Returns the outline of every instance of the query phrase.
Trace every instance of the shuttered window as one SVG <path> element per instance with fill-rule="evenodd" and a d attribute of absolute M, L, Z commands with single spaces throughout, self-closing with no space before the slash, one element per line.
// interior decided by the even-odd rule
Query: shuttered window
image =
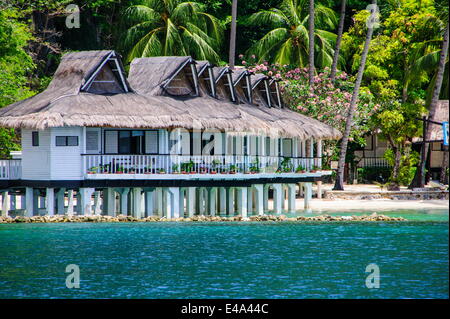
<path fill-rule="evenodd" d="M 104 149 L 106 154 L 117 154 L 118 152 L 118 132 L 116 131 L 108 130 L 106 131 L 105 132 L 105 142 Z"/>
<path fill-rule="evenodd" d="M 86 151 L 89 153 L 98 153 L 99 151 L 99 131 L 95 130 L 87 130 L 86 133 Z"/>
<path fill-rule="evenodd" d="M 145 153 L 148 154 L 158 154 L 158 131 L 154 130 L 156 131 L 145 131 Z"/>

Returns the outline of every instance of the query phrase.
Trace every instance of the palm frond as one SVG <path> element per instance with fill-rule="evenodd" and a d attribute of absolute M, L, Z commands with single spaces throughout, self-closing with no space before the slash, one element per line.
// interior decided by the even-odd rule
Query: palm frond
<path fill-rule="evenodd" d="M 139 23 L 146 21 L 156 21 L 161 19 L 161 16 L 152 8 L 142 5 L 134 5 L 129 7 L 124 11 L 124 15 L 123 16 L 126 21 L 127 25 L 131 25 Z"/>
<path fill-rule="evenodd" d="M 279 10 L 269 9 L 271 10 L 262 10 L 251 15 L 249 19 L 249 22 L 254 25 L 265 25 L 265 26 L 269 25 L 275 27 L 288 26 L 289 24 L 289 20 L 284 13 Z"/>
<path fill-rule="evenodd" d="M 289 37 L 289 31 L 285 28 L 277 28 L 270 31 L 265 35 L 249 49 L 248 53 L 254 53 L 258 58 L 261 63 L 265 56 Z"/>

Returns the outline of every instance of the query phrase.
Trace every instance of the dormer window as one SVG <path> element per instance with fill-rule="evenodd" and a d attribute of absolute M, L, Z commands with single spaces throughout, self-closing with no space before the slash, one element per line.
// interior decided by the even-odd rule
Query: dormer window
<path fill-rule="evenodd" d="M 125 93 L 130 91 L 127 83 L 125 79 L 125 75 L 121 64 L 118 57 L 113 50 L 110 54 L 108 54 L 102 62 L 96 69 L 81 88 L 81 91 L 98 94 L 112 94 Z"/>
<path fill-rule="evenodd" d="M 172 76 L 165 81 L 163 83 L 161 86 L 166 93 L 173 96 L 199 96 L 199 87 L 197 70 L 195 64 L 195 62 L 191 57 L 176 70 Z"/>

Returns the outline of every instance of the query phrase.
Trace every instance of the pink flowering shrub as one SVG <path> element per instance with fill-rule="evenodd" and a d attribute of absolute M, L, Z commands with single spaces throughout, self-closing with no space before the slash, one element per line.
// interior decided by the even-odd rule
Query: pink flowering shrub
<path fill-rule="evenodd" d="M 327 124 L 343 132 L 345 128 L 348 111 L 352 96 L 354 84 L 348 75 L 344 72 L 339 72 L 333 84 L 330 79 L 330 70 L 326 68 L 318 73 L 314 78 L 314 86 L 311 92 L 308 79 L 308 69 L 284 65 L 283 66 L 274 64 L 270 65 L 266 62 L 259 64 L 255 64 L 253 56 L 246 60 L 246 66 L 248 70 L 254 73 L 262 73 L 281 80 L 280 85 L 284 101 L 286 106 L 303 114 Z M 350 135 L 350 139 L 364 146 L 365 142 L 363 135 L 369 131 L 368 120 L 375 113 L 379 107 L 369 89 L 362 87 L 360 90 L 359 99 L 353 122 L 353 126 Z"/>

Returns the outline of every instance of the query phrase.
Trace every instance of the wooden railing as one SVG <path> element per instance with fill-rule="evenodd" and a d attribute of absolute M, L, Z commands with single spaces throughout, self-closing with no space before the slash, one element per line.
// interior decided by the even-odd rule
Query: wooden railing
<path fill-rule="evenodd" d="M 321 167 L 321 158 L 294 158 L 270 156 L 232 155 L 202 155 L 198 156 L 168 155 L 83 155 L 83 171 L 88 174 L 149 174 L 166 173 L 170 174 L 177 173 L 207 173 L 211 174 L 232 173 L 260 173 L 308 171 Z"/>
<path fill-rule="evenodd" d="M 388 167 L 390 166 L 385 158 L 381 157 L 364 157 L 359 161 L 357 166 L 360 167 Z"/>
<path fill-rule="evenodd" d="M 22 168 L 20 159 L 13 159 L 11 160 L 0 160 L 0 179 L 6 179 L 10 180 L 19 179 L 21 178 Z"/>

